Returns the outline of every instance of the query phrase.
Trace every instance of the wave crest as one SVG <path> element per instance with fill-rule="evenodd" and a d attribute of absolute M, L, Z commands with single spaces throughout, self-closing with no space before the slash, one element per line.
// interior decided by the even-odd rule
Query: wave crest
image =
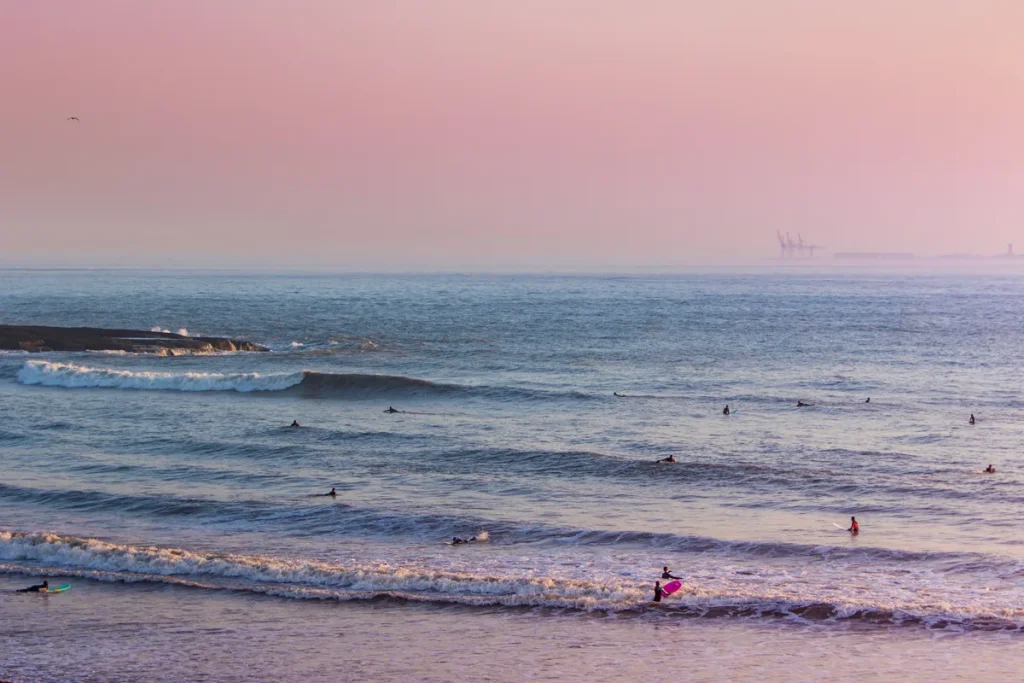
<path fill-rule="evenodd" d="M 311 371 L 284 373 L 237 373 L 138 371 L 82 366 L 77 364 L 32 360 L 26 362 L 17 375 L 18 382 L 25 385 L 71 388 L 109 388 L 147 390 L 263 392 L 277 392 L 294 389 L 305 396 L 317 396 L 334 393 L 442 392 L 457 390 L 461 387 L 434 383 L 427 380 L 402 376 L 326 373 Z"/>

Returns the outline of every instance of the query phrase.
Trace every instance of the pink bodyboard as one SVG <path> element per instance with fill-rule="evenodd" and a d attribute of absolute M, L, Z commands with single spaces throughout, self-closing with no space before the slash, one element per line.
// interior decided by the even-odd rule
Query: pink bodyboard
<path fill-rule="evenodd" d="M 681 589 L 682 583 L 677 580 L 673 580 L 663 586 L 663 595 L 667 596 L 672 594 Z"/>

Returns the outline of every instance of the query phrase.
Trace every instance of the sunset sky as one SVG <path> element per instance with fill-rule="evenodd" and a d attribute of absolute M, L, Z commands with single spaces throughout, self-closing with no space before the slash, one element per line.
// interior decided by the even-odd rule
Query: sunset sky
<path fill-rule="evenodd" d="M 1024 249 L 1024 5 L 1016 0 L 860 0 L 621 0 L 276 0 L 7 0 L 0 4 L 0 263 L 110 265 L 295 265 L 382 268 L 659 266 L 775 257 L 775 230 L 797 232 L 832 251 L 1001 252 L 1014 240 Z"/>

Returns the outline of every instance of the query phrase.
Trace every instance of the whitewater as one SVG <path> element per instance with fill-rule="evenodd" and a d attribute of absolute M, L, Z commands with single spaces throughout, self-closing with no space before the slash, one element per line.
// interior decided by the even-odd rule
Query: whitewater
<path fill-rule="evenodd" d="M 63 610 L 71 650 L 58 656 L 20 630 L 0 631 L 0 646 L 18 654 L 0 664 L 0 679 L 50 680 L 136 680 L 143 670 L 108 654 L 123 625 L 147 614 L 160 637 L 132 637 L 135 656 L 169 662 L 178 648 L 195 655 L 171 666 L 177 681 L 210 675 L 196 662 L 226 656 L 221 681 L 240 680 L 243 664 L 273 655 L 286 665 L 251 669 L 259 680 L 334 680 L 348 670 L 318 653 L 332 651 L 339 631 L 376 660 L 365 660 L 364 679 L 408 678 L 391 664 L 462 651 L 489 680 L 516 680 L 524 656 L 561 663 L 534 673 L 574 680 L 680 679 L 666 638 L 685 650 L 742 652 L 771 662 L 773 649 L 806 662 L 808 677 L 871 680 L 852 654 L 837 654 L 836 642 L 919 655 L 888 673 L 913 681 L 972 674 L 957 653 L 984 652 L 993 658 L 986 680 L 1016 680 L 1024 622 L 1024 470 L 1018 465 L 1024 426 L 1024 347 L 1019 343 L 1024 281 L 1015 274 L 884 275 L 841 271 L 636 277 L 289 275 L 33 272 L 0 272 L 0 312 L 5 323 L 194 330 L 257 342 L 271 351 L 175 357 L 128 353 L 0 353 L 0 459 L 0 611 L 35 634 L 51 628 L 45 613 L 10 590 L 45 577 L 74 585 L 68 593 L 41 599 Z M 650 601 L 664 566 L 683 579 L 684 590 L 657 604 Z M 792 674 L 785 657 L 760 680 Z M 511 647 L 490 639 L 493 633 L 517 634 Z M 853 515 L 862 527 L 857 537 L 843 531 Z M 446 545 L 455 537 L 480 539 L 466 545 Z"/>

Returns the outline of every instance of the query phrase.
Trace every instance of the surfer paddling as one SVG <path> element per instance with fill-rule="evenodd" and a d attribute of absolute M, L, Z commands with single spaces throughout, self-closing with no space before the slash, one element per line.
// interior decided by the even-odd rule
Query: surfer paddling
<path fill-rule="evenodd" d="M 388 406 L 390 407 L 382 412 L 384 412 L 390 414 L 398 413 L 399 411 L 395 409 L 391 406 Z"/>
<path fill-rule="evenodd" d="M 324 495 L 328 497 L 332 497 L 332 498 L 337 496 L 336 489 L 337 488 L 333 487 L 332 488 L 328 493 L 324 494 Z"/>
<path fill-rule="evenodd" d="M 802 401 L 803 400 L 798 400 L 797 407 L 811 407 L 812 404 L 809 404 Z"/>
<path fill-rule="evenodd" d="M 855 518 L 855 516 L 851 516 L 851 526 L 846 530 L 853 535 L 859 534 L 859 527 L 858 523 Z"/>
<path fill-rule="evenodd" d="M 41 584 L 31 586 L 26 588 L 20 589 L 16 592 L 22 592 L 26 593 L 31 592 L 48 592 L 49 588 L 48 580 L 44 580 Z"/>
<path fill-rule="evenodd" d="M 677 461 L 674 456 L 675 455 L 671 455 L 665 458 L 664 458 L 657 461 L 659 463 L 676 463 Z"/>
<path fill-rule="evenodd" d="M 984 473 L 994 473 L 996 472 L 996 468 L 991 464 L 989 464 L 988 467 L 983 470 Z"/>

